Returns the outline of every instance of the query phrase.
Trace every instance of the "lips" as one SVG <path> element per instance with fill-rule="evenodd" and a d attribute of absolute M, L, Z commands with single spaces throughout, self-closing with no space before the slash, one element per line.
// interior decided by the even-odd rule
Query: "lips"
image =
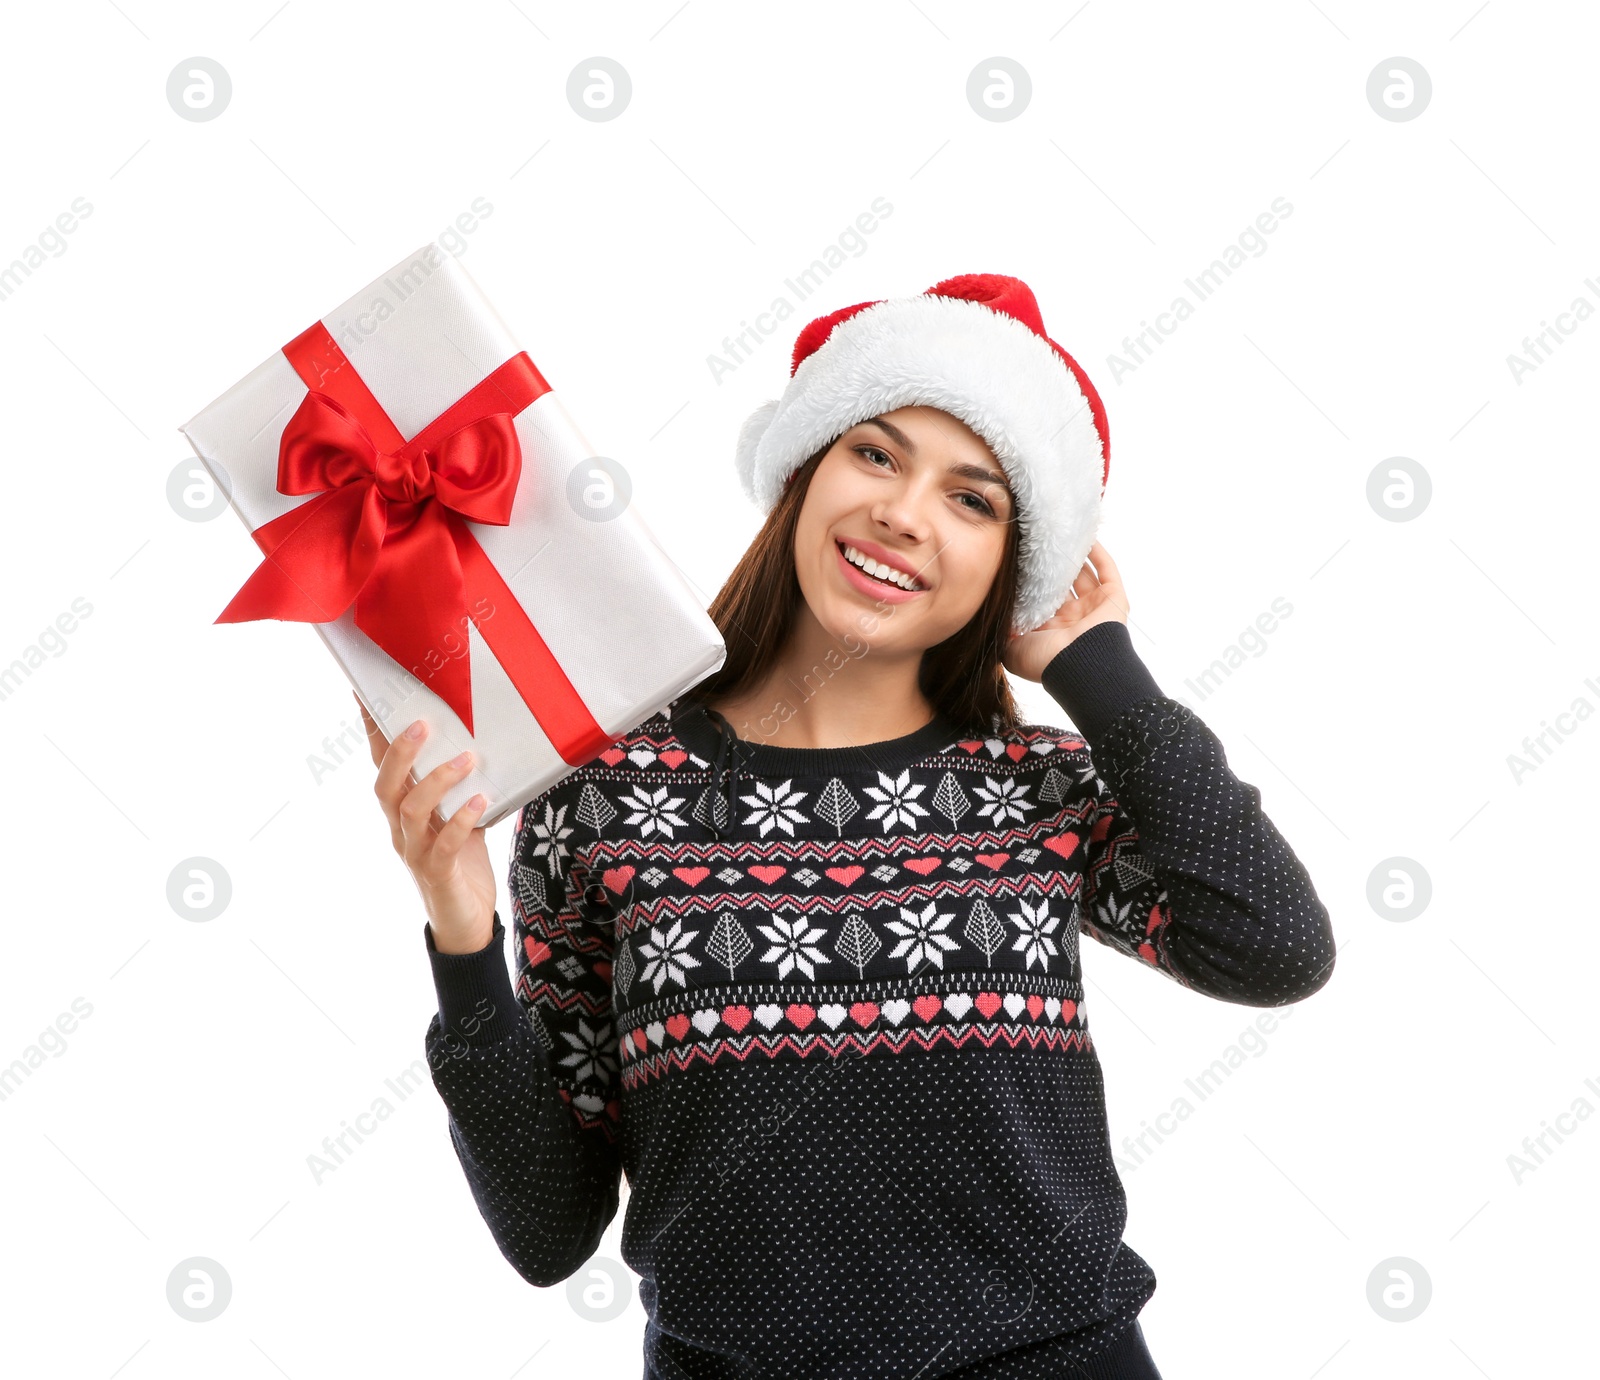
<path fill-rule="evenodd" d="M 852 547 L 861 555 L 876 563 L 884 565 L 899 573 L 910 577 L 921 585 L 926 585 L 916 561 L 864 538 L 836 539 L 842 547 Z"/>
<path fill-rule="evenodd" d="M 928 593 L 927 589 L 910 590 L 888 581 L 881 580 L 872 576 L 849 561 L 844 554 L 844 544 L 836 539 L 835 544 L 837 562 L 846 580 L 862 593 L 875 600 L 896 603 L 907 601 Z"/>

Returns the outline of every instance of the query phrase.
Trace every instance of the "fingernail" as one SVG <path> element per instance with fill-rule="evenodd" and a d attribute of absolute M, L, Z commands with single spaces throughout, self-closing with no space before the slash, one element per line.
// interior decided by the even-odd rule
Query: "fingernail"
<path fill-rule="evenodd" d="M 406 736 L 413 739 L 421 737 L 425 729 L 425 725 L 423 721 L 419 719 L 411 724 L 406 731 Z"/>
<path fill-rule="evenodd" d="M 459 768 L 464 766 L 468 763 L 470 756 L 470 751 L 463 751 L 450 761 L 452 767 Z"/>
<path fill-rule="evenodd" d="M 486 804 L 486 799 L 484 795 L 480 793 L 474 795 L 468 802 L 469 807 L 475 810 L 481 810 Z"/>

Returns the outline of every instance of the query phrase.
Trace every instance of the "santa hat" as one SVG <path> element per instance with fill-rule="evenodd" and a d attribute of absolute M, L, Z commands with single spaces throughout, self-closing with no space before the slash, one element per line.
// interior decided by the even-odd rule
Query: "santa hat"
<path fill-rule="evenodd" d="M 813 320 L 800 333 L 794 347 L 790 379 L 781 398 L 763 404 L 742 424 L 735 463 L 745 492 L 764 514 L 772 509 L 788 480 L 809 457 L 856 424 L 902 407 L 924 405 L 944 410 L 963 421 L 988 444 L 1014 490 L 1019 522 L 1019 587 L 1012 625 L 1018 633 L 1036 628 L 1064 603 L 1095 539 L 1109 463 L 1108 427 L 1102 400 L 1079 364 L 1046 334 L 1034 294 L 1022 280 L 1005 275 L 969 274 L 946 279 L 918 296 L 858 303 Z"/>

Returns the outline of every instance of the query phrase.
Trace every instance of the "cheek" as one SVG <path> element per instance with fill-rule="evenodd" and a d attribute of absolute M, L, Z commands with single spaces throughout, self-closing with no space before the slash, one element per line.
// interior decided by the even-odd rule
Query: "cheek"
<path fill-rule="evenodd" d="M 823 568 L 830 553 L 827 549 L 831 544 L 828 525 L 814 509 L 809 517 L 804 512 L 796 526 L 793 554 L 797 571 L 803 575 L 810 575 Z"/>
<path fill-rule="evenodd" d="M 945 591 L 951 595 L 953 604 L 974 612 L 983 603 L 993 582 L 997 578 L 1004 551 L 1003 540 L 997 540 L 988 532 L 966 532 L 950 536 L 941 554 Z"/>
<path fill-rule="evenodd" d="M 796 552 L 803 557 L 808 551 L 814 555 L 827 541 L 829 532 L 849 510 L 846 496 L 840 493 L 838 485 L 827 480 L 821 469 L 814 475 L 796 524 Z"/>

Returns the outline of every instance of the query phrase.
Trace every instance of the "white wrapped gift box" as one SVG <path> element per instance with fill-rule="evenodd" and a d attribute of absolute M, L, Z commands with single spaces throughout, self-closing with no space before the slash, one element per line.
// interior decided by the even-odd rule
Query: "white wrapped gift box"
<path fill-rule="evenodd" d="M 493 825 L 723 665 L 725 645 L 697 596 L 630 502 L 613 514 L 587 502 L 618 493 L 610 476 L 553 391 L 545 391 L 514 416 L 522 463 L 508 525 L 462 520 L 602 733 L 573 762 L 565 759 L 475 623 L 466 626 L 473 732 L 427 682 L 394 659 L 355 625 L 355 605 L 315 627 L 388 740 L 421 717 L 430 729 L 414 769 L 418 778 L 467 747 L 474 753 L 475 769 L 446 793 L 439 810 L 446 818 L 479 791 L 489 800 L 480 824 Z M 278 490 L 280 439 L 308 393 L 302 341 L 331 339 L 340 368 L 352 367 L 402 439 L 409 441 L 522 350 L 461 264 L 429 243 L 354 295 L 309 330 L 267 359 L 180 428 L 252 532 L 310 499 Z M 539 686 L 533 703 L 553 688 Z"/>

